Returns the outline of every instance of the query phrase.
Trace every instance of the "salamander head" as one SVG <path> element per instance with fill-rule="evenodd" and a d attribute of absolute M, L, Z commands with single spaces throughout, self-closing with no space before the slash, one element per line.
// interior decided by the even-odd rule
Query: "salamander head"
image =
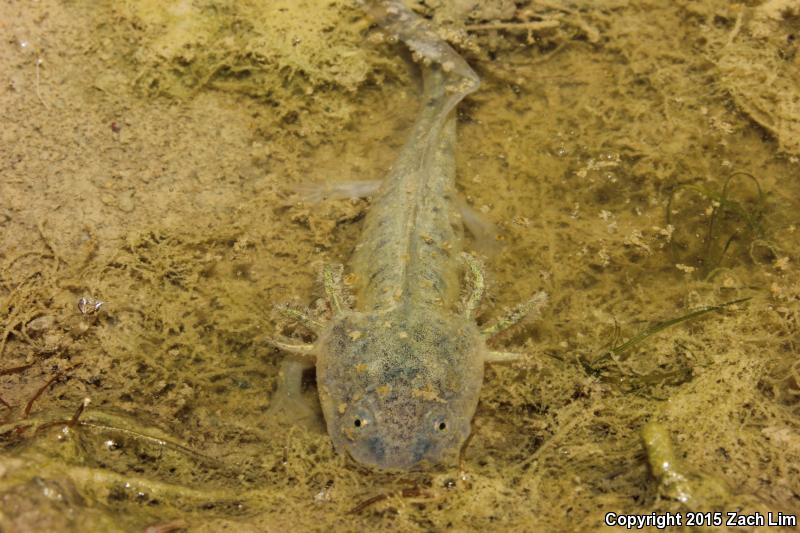
<path fill-rule="evenodd" d="M 455 459 L 469 432 L 483 377 L 483 342 L 473 325 L 461 320 L 436 318 L 425 321 L 402 321 L 394 327 L 371 327 L 373 321 L 362 315 L 351 317 L 332 327 L 318 356 L 317 375 L 320 397 L 330 435 L 338 451 L 347 453 L 361 464 L 380 469 L 411 469 L 426 463 L 435 464 Z M 357 322 L 366 329 L 353 329 Z"/>
<path fill-rule="evenodd" d="M 361 464 L 380 469 L 411 469 L 425 462 L 435 464 L 453 459 L 469 434 L 471 415 L 455 412 L 447 405 L 434 405 L 422 400 L 396 400 L 389 402 L 382 401 L 375 395 L 370 394 L 349 406 L 341 416 L 336 416 L 328 426 L 335 444 Z"/>

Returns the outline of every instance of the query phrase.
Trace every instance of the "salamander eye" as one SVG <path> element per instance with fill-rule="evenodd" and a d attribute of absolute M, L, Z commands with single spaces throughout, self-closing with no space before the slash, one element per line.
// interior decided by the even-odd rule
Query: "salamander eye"
<path fill-rule="evenodd" d="M 441 435 L 451 433 L 453 429 L 452 424 L 452 413 L 445 409 L 437 409 L 427 412 L 425 416 L 424 424 L 428 429 L 429 434 L 434 435 Z"/>
<path fill-rule="evenodd" d="M 375 430 L 375 419 L 369 406 L 361 404 L 353 407 L 346 412 L 341 420 L 342 428 L 350 439 L 357 439 L 365 438 Z"/>

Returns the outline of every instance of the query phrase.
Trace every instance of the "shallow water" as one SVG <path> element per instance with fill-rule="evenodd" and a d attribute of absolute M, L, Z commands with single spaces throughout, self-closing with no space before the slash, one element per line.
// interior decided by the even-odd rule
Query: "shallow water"
<path fill-rule="evenodd" d="M 601 529 L 605 512 L 638 513 L 716 509 L 796 512 L 800 509 L 800 363 L 798 359 L 798 163 L 791 90 L 795 90 L 797 9 L 708 2 L 510 2 L 429 2 L 431 13 L 482 78 L 483 86 L 459 107 L 458 182 L 469 202 L 499 227 L 502 248 L 485 259 L 489 285 L 479 320 L 487 321 L 542 288 L 552 299 L 542 318 L 514 329 L 495 348 L 526 353 L 523 363 L 490 368 L 462 465 L 399 475 L 368 472 L 333 452 L 315 402 L 313 376 L 307 376 L 310 423 L 297 427 L 268 416 L 281 355 L 260 339 L 277 331 L 302 339 L 306 332 L 272 312 L 277 303 L 320 308 L 322 264 L 348 261 L 369 201 L 302 202 L 290 191 L 307 181 L 373 179 L 385 174 L 415 116 L 418 87 L 413 67 L 401 46 L 386 43 L 346 2 L 299 1 L 83 3 L 45 0 L 0 5 L 3 128 L 0 155 L 0 393 L 1 402 L 0 529 L 11 531 L 138 531 L 154 525 L 189 531 L 389 528 L 412 531 L 455 529 L 560 531 Z M 650 473 L 639 433 L 649 419 L 666 426 L 696 497 L 682 505 Z M 654 323 L 682 316 L 694 309 L 749 297 L 749 301 L 665 329 L 625 352 L 603 355 Z M 81 297 L 104 301 L 98 312 L 76 305 Z M 70 420 L 85 397 L 92 401 L 70 426 Z"/>

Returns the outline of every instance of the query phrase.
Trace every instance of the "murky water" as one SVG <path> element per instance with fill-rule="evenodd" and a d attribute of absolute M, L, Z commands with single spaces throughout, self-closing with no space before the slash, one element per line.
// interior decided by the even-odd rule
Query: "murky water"
<path fill-rule="evenodd" d="M 797 31 L 800 15 L 795 3 L 661 2 L 431 2 L 419 8 L 444 29 L 484 82 L 459 109 L 458 179 L 467 201 L 499 227 L 503 247 L 485 259 L 490 287 L 479 318 L 485 322 L 542 288 L 552 300 L 541 319 L 514 329 L 495 348 L 525 352 L 523 363 L 489 368 L 473 432 L 461 465 L 402 475 L 369 472 L 334 454 L 315 403 L 313 376 L 308 376 L 308 423 L 297 427 L 268 415 L 281 356 L 262 340 L 278 331 L 301 339 L 306 332 L 272 312 L 276 304 L 319 307 L 321 266 L 349 259 L 369 201 L 300 202 L 290 191 L 306 181 L 376 179 L 387 171 L 416 113 L 417 73 L 402 47 L 387 42 L 345 1 L 77 2 L 44 1 L 0 5 L 1 66 L 0 235 L 0 528 L 5 531 L 140 531 L 151 525 L 162 531 L 262 531 L 338 529 L 584 531 L 602 528 L 604 514 L 737 509 L 796 513 L 800 507 L 800 364 L 797 351 L 798 297 Z M 650 472 L 639 432 L 646 421 L 661 422 L 671 438 L 694 497 L 685 505 Z M 655 323 L 742 298 L 752 299 L 666 328 L 628 349 L 609 352 Z"/>

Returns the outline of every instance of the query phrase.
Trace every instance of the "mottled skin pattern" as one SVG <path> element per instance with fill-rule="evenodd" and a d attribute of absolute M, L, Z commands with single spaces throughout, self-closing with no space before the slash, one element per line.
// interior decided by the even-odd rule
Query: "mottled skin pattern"
<path fill-rule="evenodd" d="M 529 307 L 521 307 L 509 320 L 480 332 L 470 316 L 482 291 L 482 276 L 476 260 L 465 260 L 473 273 L 475 293 L 461 305 L 463 225 L 455 201 L 455 105 L 478 86 L 478 78 L 462 58 L 430 29 L 429 25 L 395 0 L 374 0 L 362 2 L 371 16 L 386 32 L 405 43 L 420 61 L 424 85 L 421 111 L 410 136 L 390 172 L 375 195 L 350 267 L 356 298 L 355 309 L 345 309 L 332 275 L 326 278 L 326 287 L 334 316 L 324 325 L 295 312 L 319 337 L 313 346 L 273 342 L 282 348 L 314 359 L 321 403 L 329 434 L 336 448 L 362 464 L 381 469 L 410 469 L 425 463 L 434 464 L 454 460 L 470 432 L 470 424 L 477 405 L 486 362 L 513 360 L 516 355 L 487 351 L 484 340 L 519 319 Z"/>
<path fill-rule="evenodd" d="M 450 113 L 442 124 L 443 107 L 447 102 L 444 92 L 444 75 L 438 67 L 429 67 L 424 74 L 425 87 L 423 108 L 410 137 L 377 194 L 367 215 L 362 236 L 351 263 L 351 270 L 357 274 L 356 291 L 358 306 L 360 310 L 375 310 L 391 308 L 401 304 L 422 305 L 453 310 L 460 293 L 460 276 L 463 233 L 460 215 L 453 203 L 456 196 L 454 159 L 455 129 L 455 113 Z"/>

